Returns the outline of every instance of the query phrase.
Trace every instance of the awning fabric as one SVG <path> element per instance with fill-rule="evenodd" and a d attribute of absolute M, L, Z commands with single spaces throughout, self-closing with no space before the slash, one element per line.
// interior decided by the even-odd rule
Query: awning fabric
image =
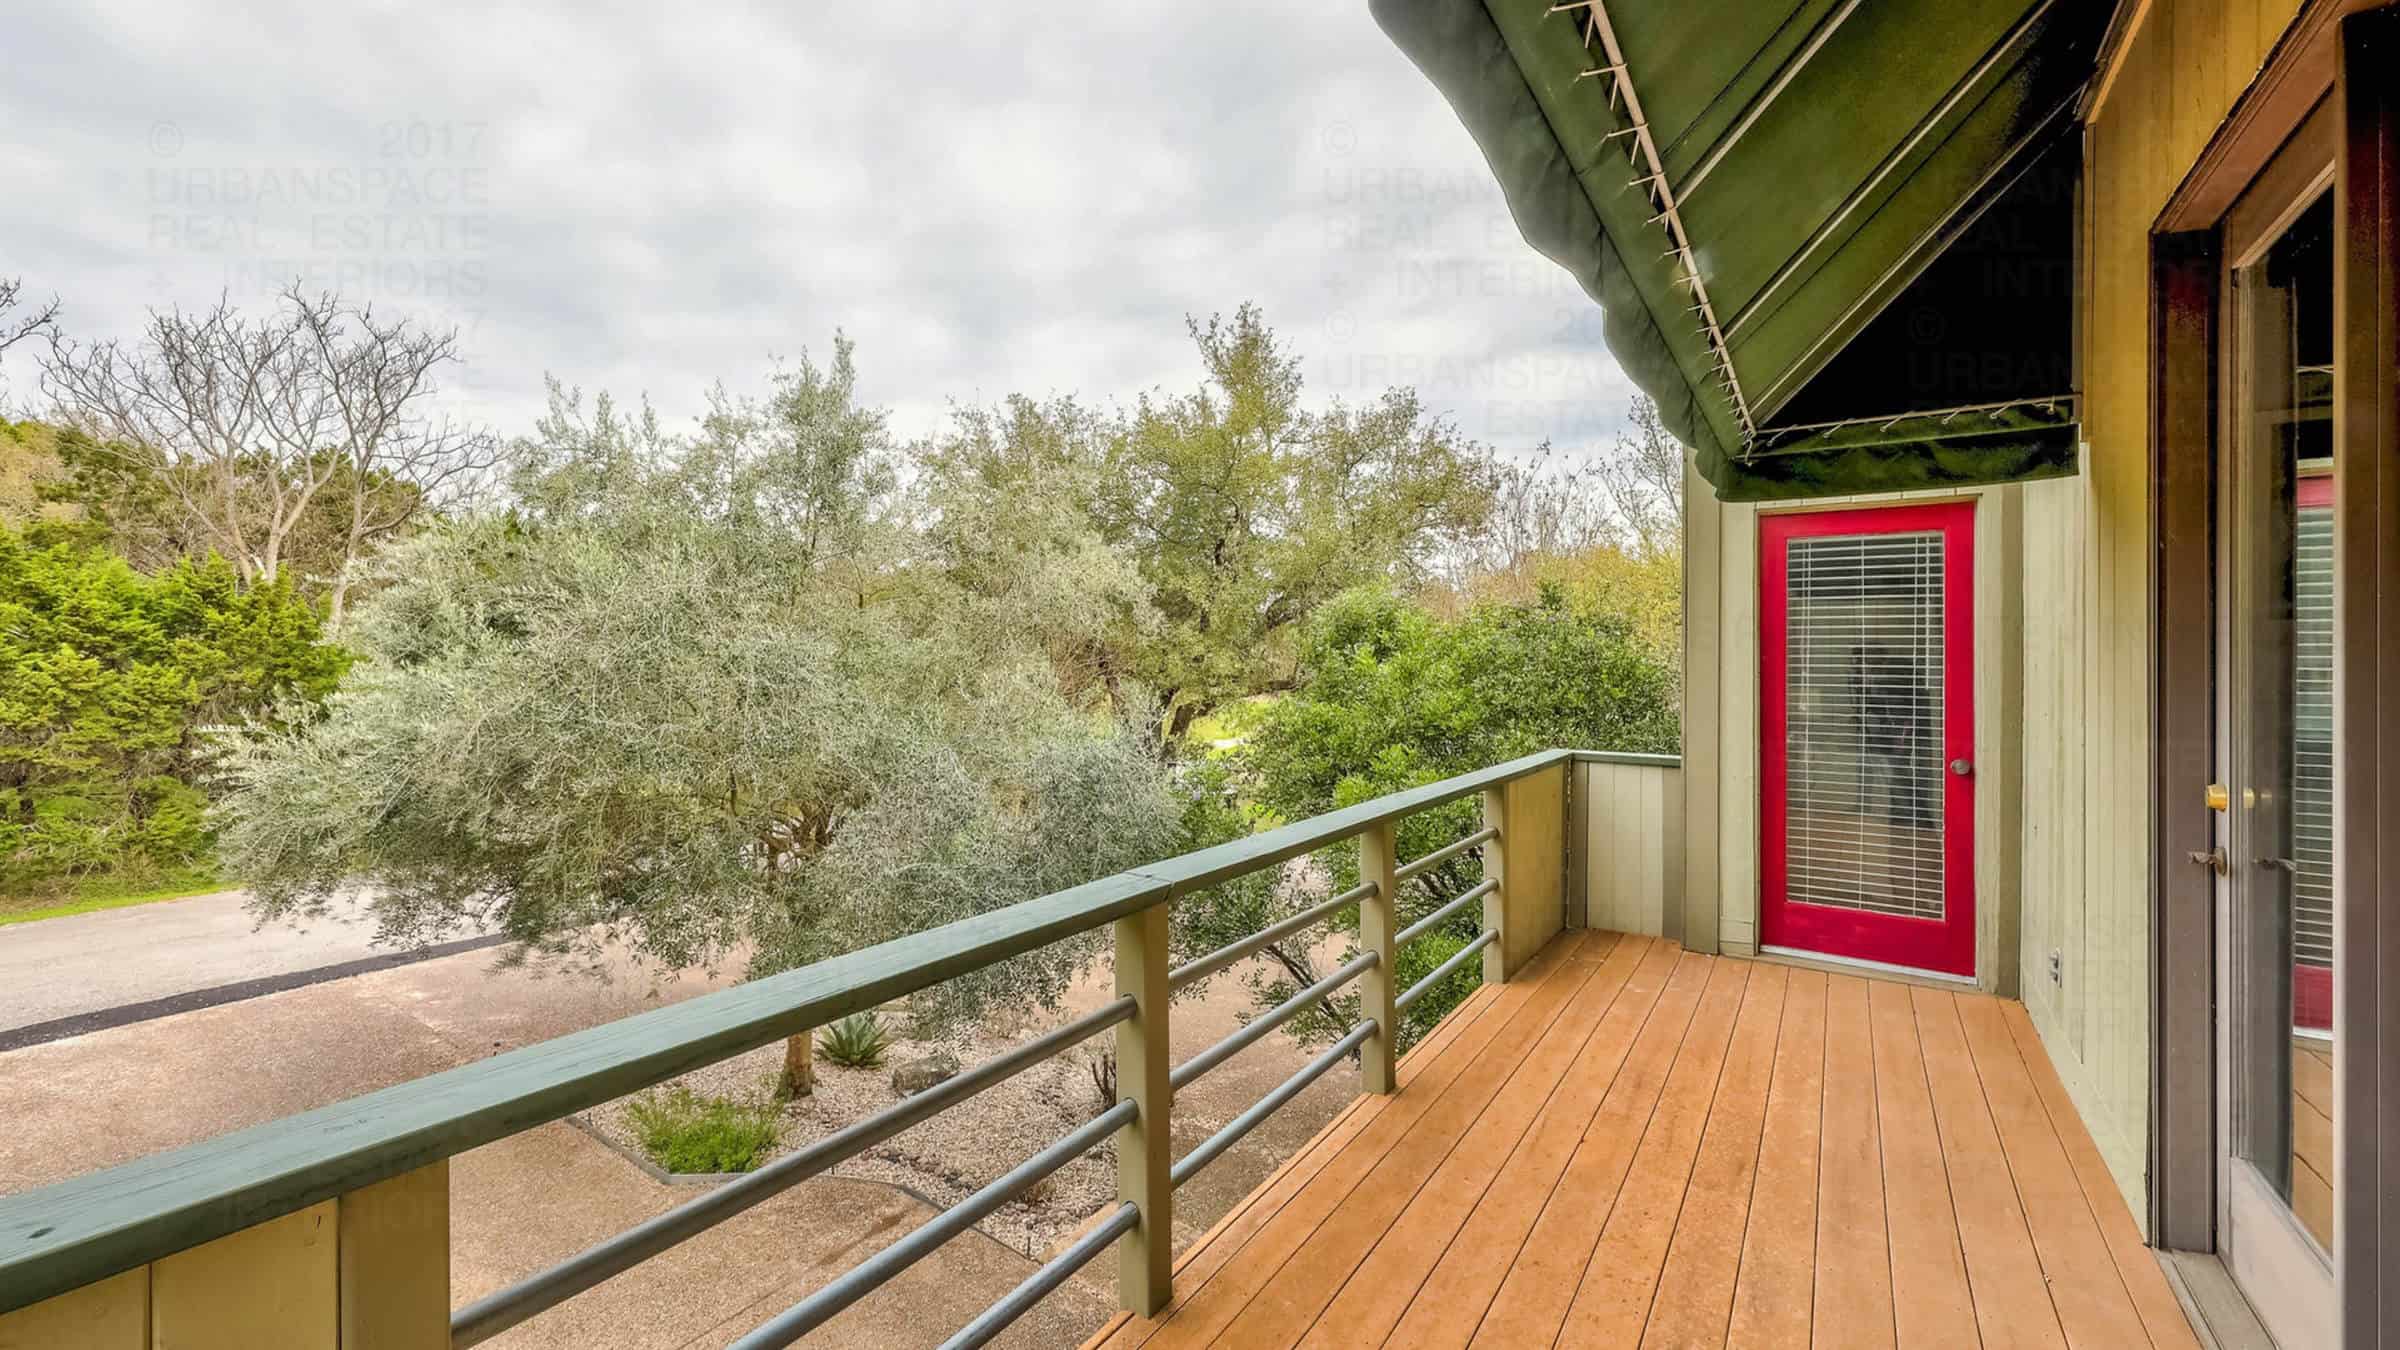
<path fill-rule="evenodd" d="M 2073 100 L 2087 78 L 2108 5 L 2058 0 L 1371 0 L 1378 22 L 1446 97 L 1484 152 L 1527 242 L 1574 274 L 1603 311 L 1606 342 L 1725 499 L 1762 499 L 1984 483 L 2074 473 L 2077 440 L 2070 383 Z"/>

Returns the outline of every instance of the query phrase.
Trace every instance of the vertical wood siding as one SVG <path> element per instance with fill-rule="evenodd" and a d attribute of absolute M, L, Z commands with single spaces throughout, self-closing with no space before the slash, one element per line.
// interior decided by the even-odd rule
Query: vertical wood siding
<path fill-rule="evenodd" d="M 2147 1216 L 2145 1171 L 2150 1065 L 2148 806 L 2150 601 L 2149 542 L 2150 231 L 2162 207 L 2298 9 L 2296 0 L 2155 0 L 2132 36 L 2087 133 L 2082 276 L 2084 475 L 2024 487 L 2025 615 L 2022 988 L 2029 1012 L 2134 1213 Z M 2047 966 L 2052 950 L 2060 955 L 2061 979 L 2054 985 Z"/>
<path fill-rule="evenodd" d="M 1576 842 L 1584 858 L 1586 924 L 1596 929 L 1653 936 L 1669 936 L 1670 915 L 1679 922 L 1684 869 L 1681 772 L 1676 767 L 1584 761 L 1576 764 L 1576 792 L 1581 796 L 1583 837 Z"/>

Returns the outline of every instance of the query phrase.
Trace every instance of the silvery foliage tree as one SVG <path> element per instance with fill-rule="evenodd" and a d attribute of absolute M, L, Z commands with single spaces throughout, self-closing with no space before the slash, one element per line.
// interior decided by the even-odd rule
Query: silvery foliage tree
<path fill-rule="evenodd" d="M 752 973 L 768 973 L 1072 885 L 1171 852 L 1177 815 L 1161 765 L 1098 704 L 1070 700 L 1053 673 L 1051 646 L 1082 621 L 1076 573 L 1097 566 L 1083 540 L 1017 550 L 1004 578 L 969 585 L 926 544 L 940 505 L 902 485 L 880 414 L 858 406 L 850 346 L 837 338 L 831 364 L 782 369 L 763 398 L 719 394 L 693 434 L 667 435 L 651 416 L 557 390 L 536 434 L 512 447 L 513 510 L 444 524 L 384 558 L 385 587 L 360 610 L 353 631 L 367 658 L 315 726 L 249 740 L 228 763 L 237 787 L 223 808 L 224 854 L 266 918 L 312 914 L 349 887 L 364 885 L 386 940 L 418 941 L 474 923 L 494 923 L 531 955 L 586 961 L 614 943 L 672 967 L 743 957 Z M 935 1025 L 996 998 L 1052 1000 L 1096 945 L 1086 940 L 949 984 L 911 1004 Z"/>

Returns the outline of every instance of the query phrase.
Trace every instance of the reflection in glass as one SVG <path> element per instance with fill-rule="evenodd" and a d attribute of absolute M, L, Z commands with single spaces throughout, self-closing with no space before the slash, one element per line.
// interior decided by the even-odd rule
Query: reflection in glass
<path fill-rule="evenodd" d="M 2332 221 L 2330 199 L 2320 199 L 2236 282 L 2240 321 L 2236 376 L 2243 412 L 2228 489 L 2232 746 L 2235 791 L 2230 835 L 2235 1154 L 2267 1181 L 2320 1246 L 2332 1245 L 2333 746 Z"/>

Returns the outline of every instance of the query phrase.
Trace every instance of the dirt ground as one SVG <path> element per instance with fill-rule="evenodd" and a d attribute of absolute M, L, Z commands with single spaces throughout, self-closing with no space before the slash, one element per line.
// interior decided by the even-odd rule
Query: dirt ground
<path fill-rule="evenodd" d="M 478 951 L 0 1053 L 0 1192 L 18 1191 L 324 1104 L 717 988 L 726 981 L 691 973 L 659 980 L 627 967 L 608 983 L 493 968 L 493 953 Z M 583 1349 L 600 1344 L 662 1349 L 722 1345 L 930 1218 L 937 1208 L 976 1189 L 1084 1117 L 1095 1100 L 1079 1062 L 1038 1068 L 891 1141 L 841 1175 L 818 1178 L 506 1334 L 492 1345 Z M 588 1132 L 560 1121 L 462 1155 L 452 1163 L 452 1301 L 464 1304 L 691 1196 L 692 1187 L 660 1184 Z M 932 1346 L 1017 1282 L 1113 1193 L 1113 1163 L 1085 1161 L 1034 1205 L 1011 1207 L 827 1325 L 811 1345 Z M 1201 1233 L 1313 1134 L 1355 1091 L 1355 1073 L 1343 1067 L 1313 1086 L 1178 1193 L 1178 1245 Z M 1177 1151 L 1188 1150 L 1303 1064 L 1310 1052 L 1273 1035 L 1178 1094 Z M 1074 1344 L 1111 1312 L 1113 1271 L 1104 1259 L 1013 1330 L 1005 1345 Z M 1179 1060 L 1234 1029 L 1250 1002 L 1238 979 L 1223 976 L 1204 996 L 1175 1004 L 1171 1038 Z M 830 1087 L 805 1130 L 829 1129 L 890 1099 L 887 1071 L 842 1070 L 819 1062 Z M 1106 985 L 1087 979 L 1058 1018 L 1105 1002 Z M 968 1064 L 993 1046 L 953 1047 Z"/>

